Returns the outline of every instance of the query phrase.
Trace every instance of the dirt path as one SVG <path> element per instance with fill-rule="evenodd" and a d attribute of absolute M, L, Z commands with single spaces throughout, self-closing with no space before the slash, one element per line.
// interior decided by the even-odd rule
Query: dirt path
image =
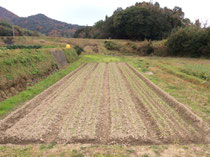
<path fill-rule="evenodd" d="M 194 143 L 210 143 L 209 133 L 210 133 L 208 125 L 202 119 L 196 115 L 185 105 L 180 103 L 152 83 L 137 71 L 129 65 L 124 63 L 92 63 L 83 65 L 21 107 L 9 115 L 0 122 L 0 143 L 4 144 L 9 143 L 17 144 L 40 143 L 49 143 L 53 142 L 62 143 L 95 143 L 108 144 L 112 143 L 125 144 L 168 144 L 179 143 L 183 144 Z"/>

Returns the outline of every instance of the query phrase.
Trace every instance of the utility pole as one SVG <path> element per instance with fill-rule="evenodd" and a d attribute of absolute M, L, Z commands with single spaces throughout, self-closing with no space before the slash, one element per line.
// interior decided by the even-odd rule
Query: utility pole
<path fill-rule="evenodd" d="M 12 24 L 13 37 L 15 36 L 14 25 Z"/>

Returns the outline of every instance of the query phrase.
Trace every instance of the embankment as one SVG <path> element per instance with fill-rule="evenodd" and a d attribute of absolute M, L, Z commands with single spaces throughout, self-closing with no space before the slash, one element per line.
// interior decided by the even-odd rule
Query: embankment
<path fill-rule="evenodd" d="M 70 63 L 71 63 L 78 59 L 78 56 L 74 49 L 46 49 L 39 49 L 33 50 L 34 49 L 10 50 L 1 50 L 0 53 L 0 102 L 10 97 L 15 95 L 38 82 L 42 80 L 48 76 L 63 68 Z"/>

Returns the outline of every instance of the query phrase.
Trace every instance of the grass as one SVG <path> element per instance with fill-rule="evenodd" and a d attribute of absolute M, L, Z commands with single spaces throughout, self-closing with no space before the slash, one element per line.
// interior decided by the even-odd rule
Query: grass
<path fill-rule="evenodd" d="M 50 149 L 55 148 L 53 147 L 57 144 L 54 142 L 52 142 L 48 145 L 41 144 L 40 146 L 40 150 Z"/>
<path fill-rule="evenodd" d="M 1 66 L 0 73 L 0 79 L 1 79 L 3 80 L 4 79 L 6 75 L 10 74 L 11 75 L 11 79 L 14 80 L 18 79 L 22 77 L 30 77 L 34 76 L 34 68 L 36 68 L 37 69 L 39 74 L 41 74 L 50 69 L 53 64 L 55 64 L 52 56 L 50 55 L 49 50 L 7 50 L 1 52 L 0 63 L 0 68 Z M 0 84 L 2 83 L 1 80 L 0 80 Z"/>
<path fill-rule="evenodd" d="M 187 150 L 185 147 L 184 149 L 182 145 L 171 145 L 167 146 L 169 148 L 167 149 L 163 149 L 161 148 L 166 146 L 158 145 L 156 149 L 150 148 L 150 146 L 128 146 L 106 145 L 99 145 L 98 147 L 94 147 L 89 145 L 85 145 L 86 149 L 82 150 L 83 149 L 78 149 L 78 145 L 57 145 L 50 149 L 46 148 L 47 149 L 40 149 L 40 145 L 35 145 L 17 146 L 13 146 L 9 145 L 11 146 L 0 146 L 0 156 L 15 157 L 13 156 L 20 157 L 42 156 L 51 157 L 58 157 L 56 156 L 65 157 L 82 157 L 86 156 L 99 157 L 118 157 L 137 156 L 144 157 L 165 156 L 169 156 L 172 152 L 174 156 L 205 156 L 209 156 L 210 152 L 209 151 L 209 145 L 202 145 L 204 146 L 196 145 L 187 145 Z M 127 150 L 132 150 L 131 152 Z M 182 152 L 182 154 L 179 153 Z"/>
<path fill-rule="evenodd" d="M 109 62 L 125 62 L 129 60 L 125 57 L 119 56 L 99 55 L 95 54 L 93 55 L 83 55 L 81 59 L 82 62 L 91 63 L 91 62 L 95 62 L 99 63 L 103 62 L 107 63 L 106 62 L 108 63 Z"/>
<path fill-rule="evenodd" d="M 134 59 L 131 58 L 128 62 L 134 67 L 142 73 L 154 83 L 156 84 L 178 100 L 179 101 L 187 105 L 197 114 L 210 124 L 210 118 L 209 120 L 210 112 L 210 91 L 209 84 L 208 80 L 202 79 L 199 77 L 181 72 L 181 69 L 188 69 L 186 68 L 192 69 L 198 73 L 200 71 L 204 73 L 207 77 L 209 74 L 210 61 L 207 59 L 201 59 L 179 58 L 174 58 L 166 57 L 168 58 L 156 57 L 138 57 Z M 154 73 L 151 77 L 143 73 L 149 71 Z"/>

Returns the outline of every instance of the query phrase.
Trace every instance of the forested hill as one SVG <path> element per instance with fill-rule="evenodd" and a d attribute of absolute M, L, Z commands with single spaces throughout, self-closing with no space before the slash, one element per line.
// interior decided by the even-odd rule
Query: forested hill
<path fill-rule="evenodd" d="M 133 6 L 129 7 L 125 9 L 119 8 L 115 11 L 112 16 L 108 17 L 104 20 L 99 21 L 92 27 L 86 27 L 81 29 L 76 32 L 74 37 L 93 38 L 106 38 L 125 39 L 129 39 L 142 40 L 147 39 L 158 40 L 167 37 L 174 28 L 183 26 L 190 25 L 190 20 L 184 18 L 184 13 L 181 8 L 177 7 L 173 9 L 165 8 L 161 8 L 158 2 L 154 3 L 141 2 L 143 3 L 137 3 Z"/>
<path fill-rule="evenodd" d="M 43 34 L 50 36 L 55 36 L 72 37 L 76 30 L 83 27 L 78 25 L 74 25 L 63 22 L 58 21 L 50 18 L 42 14 L 39 14 L 31 16 L 25 18 L 23 17 L 19 17 L 13 13 L 2 7 L 0 7 L 0 19 L 2 19 L 19 26 L 23 28 L 29 29 L 29 30 L 41 32 Z"/>
<path fill-rule="evenodd" d="M 4 20 L 3 19 L 9 22 L 13 22 L 11 21 L 15 18 L 18 18 L 18 16 L 4 8 L 0 6 L 0 20 Z"/>
<path fill-rule="evenodd" d="M 17 18 L 13 19 L 14 24 L 15 24 L 24 28 L 26 28 L 34 31 L 38 31 L 46 35 L 51 36 L 59 36 L 68 37 L 72 37 L 74 33 L 75 33 L 77 29 L 82 28 L 78 25 L 75 25 L 69 24 L 52 19 L 42 14 L 38 14 L 36 15 L 30 16 L 26 18 Z"/>

